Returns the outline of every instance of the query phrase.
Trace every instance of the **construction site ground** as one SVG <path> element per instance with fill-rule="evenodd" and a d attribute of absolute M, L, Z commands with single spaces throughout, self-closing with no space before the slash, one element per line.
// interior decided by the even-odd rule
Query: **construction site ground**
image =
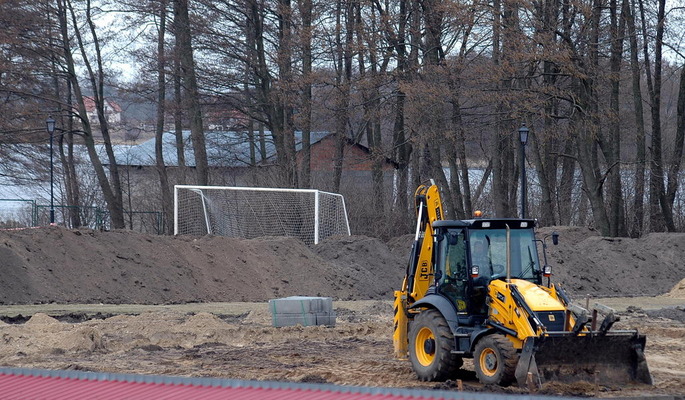
<path fill-rule="evenodd" d="M 288 237 L 245 240 L 218 238 L 165 238 L 122 232 L 98 232 L 51 229 L 0 232 L 0 267 L 2 271 L 0 321 L 0 366 L 93 371 L 391 387 L 458 390 L 457 379 L 462 381 L 464 390 L 503 393 L 529 393 L 517 387 L 503 388 L 479 385 L 469 360 L 453 381 L 441 383 L 418 382 L 407 360 L 394 360 L 392 344 L 392 290 L 400 285 L 411 239 L 404 236 L 387 242 L 365 237 L 333 238 L 312 249 Z M 548 382 L 538 393 L 598 397 L 677 396 L 685 395 L 685 262 L 685 235 L 660 234 L 640 239 L 603 239 L 586 230 L 562 228 L 562 245 L 550 249 L 550 263 L 555 269 L 556 279 L 564 284 L 578 304 L 599 302 L 616 309 L 621 317 L 616 329 L 637 329 L 647 335 L 646 357 L 655 385 L 614 386 L 583 382 L 570 385 Z M 290 295 L 331 296 L 338 316 L 336 327 L 309 326 L 273 328 L 266 300 Z"/>

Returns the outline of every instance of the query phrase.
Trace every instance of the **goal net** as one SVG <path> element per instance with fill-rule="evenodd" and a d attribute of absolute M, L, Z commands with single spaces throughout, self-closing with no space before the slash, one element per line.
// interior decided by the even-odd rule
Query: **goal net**
<path fill-rule="evenodd" d="M 317 244 L 323 239 L 332 235 L 350 235 L 350 230 L 343 195 L 308 189 L 292 189 L 206 186 L 176 185 L 174 193 L 174 231 L 176 235 L 213 235 L 246 238 L 266 236 L 295 236 L 307 244 Z"/>

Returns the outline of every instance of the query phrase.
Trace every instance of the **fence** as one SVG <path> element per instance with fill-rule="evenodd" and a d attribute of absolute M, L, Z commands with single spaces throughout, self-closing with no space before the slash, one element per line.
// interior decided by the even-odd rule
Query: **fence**
<path fill-rule="evenodd" d="M 15 199 L 0 199 L 0 229 L 26 228 L 30 227 L 45 226 L 50 224 L 50 205 L 38 205 L 35 200 Z M 80 206 L 54 205 L 55 215 L 55 224 L 71 229 L 83 227 L 98 230 L 108 230 L 111 226 L 111 219 L 108 210 L 94 206 Z M 127 229 L 143 233 L 154 234 L 164 234 L 167 224 L 161 211 L 130 211 L 124 210 L 124 216 Z"/>

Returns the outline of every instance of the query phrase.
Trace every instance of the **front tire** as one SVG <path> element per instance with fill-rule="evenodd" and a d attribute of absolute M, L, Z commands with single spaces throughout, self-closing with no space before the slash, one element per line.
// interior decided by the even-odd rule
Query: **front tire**
<path fill-rule="evenodd" d="M 511 341 L 501 334 L 491 334 L 478 341 L 475 348 L 474 359 L 474 366 L 476 374 L 480 382 L 484 384 L 494 384 L 502 386 L 509 386 L 515 379 L 515 372 L 519 357 Z"/>
<path fill-rule="evenodd" d="M 454 376 L 463 363 L 462 358 L 450 352 L 454 349 L 454 337 L 446 321 L 439 311 L 433 309 L 429 309 L 420 312 L 413 321 L 409 335 L 409 354 L 412 367 L 421 381 L 444 381 Z"/>

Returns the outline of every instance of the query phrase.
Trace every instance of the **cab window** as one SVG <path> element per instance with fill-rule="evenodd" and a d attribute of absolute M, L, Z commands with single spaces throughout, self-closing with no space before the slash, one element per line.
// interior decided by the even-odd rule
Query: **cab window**
<path fill-rule="evenodd" d="M 441 265 L 444 265 L 443 277 L 440 286 L 440 292 L 455 303 L 459 312 L 466 312 L 465 292 L 466 288 L 467 270 L 466 244 L 464 231 L 459 230 L 449 230 L 444 236 L 440 248 Z"/>
<path fill-rule="evenodd" d="M 470 233 L 469 248 L 472 265 L 479 265 L 480 275 L 495 278 L 500 278 L 506 276 L 507 249 L 505 229 L 472 229 Z M 511 229 L 510 233 L 511 247 L 511 274 L 512 278 L 535 280 L 539 272 L 539 264 L 537 250 L 534 240 L 534 232 L 530 229 Z"/>

